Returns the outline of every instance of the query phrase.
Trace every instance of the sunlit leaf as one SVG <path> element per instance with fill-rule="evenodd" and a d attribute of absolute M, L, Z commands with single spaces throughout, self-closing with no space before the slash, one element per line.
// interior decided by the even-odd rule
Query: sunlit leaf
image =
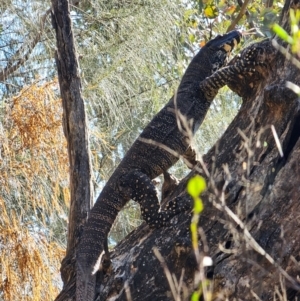
<path fill-rule="evenodd" d="M 184 20 L 186 20 L 196 13 L 198 12 L 194 9 L 189 9 L 187 10 L 186 10 L 183 16 Z"/>
<path fill-rule="evenodd" d="M 271 27 L 271 28 L 275 33 L 276 35 L 286 42 L 290 44 L 293 44 L 293 40 L 291 36 L 279 25 L 277 24 L 273 24 Z"/>
<path fill-rule="evenodd" d="M 198 301 L 200 297 L 200 294 L 197 292 L 195 292 L 192 294 L 191 301 Z"/>
<path fill-rule="evenodd" d="M 207 41 L 203 40 L 199 42 L 199 46 L 202 48 L 204 45 L 205 47 L 206 42 Z"/>
<path fill-rule="evenodd" d="M 204 206 L 202 200 L 200 198 L 196 198 L 198 199 L 195 199 L 194 205 L 194 209 L 195 213 L 199 213 L 198 214 L 202 212 L 204 208 Z"/>
<path fill-rule="evenodd" d="M 195 41 L 195 35 L 194 34 L 190 34 L 189 37 L 189 41 L 192 43 L 196 42 Z"/>
<path fill-rule="evenodd" d="M 208 18 L 213 18 L 217 17 L 219 13 L 218 14 L 218 10 L 216 6 L 214 5 L 208 5 L 204 10 L 204 15 Z"/>
<path fill-rule="evenodd" d="M 232 5 L 228 7 L 225 11 L 225 12 L 227 15 L 231 15 L 235 12 L 236 8 L 236 6 L 234 5 Z"/>
<path fill-rule="evenodd" d="M 190 195 L 194 198 L 197 198 L 206 188 L 206 182 L 204 178 L 198 175 L 196 175 L 196 176 L 190 179 L 187 185 L 187 190 Z"/>

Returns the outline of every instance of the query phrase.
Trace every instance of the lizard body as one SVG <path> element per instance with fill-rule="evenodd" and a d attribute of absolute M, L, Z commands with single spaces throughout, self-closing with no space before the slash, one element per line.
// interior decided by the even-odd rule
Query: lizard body
<path fill-rule="evenodd" d="M 206 44 L 193 59 L 187 69 L 180 83 L 177 93 L 151 121 L 131 147 L 104 187 L 91 211 L 82 235 L 77 254 L 77 277 L 76 301 L 94 301 L 95 287 L 95 274 L 99 267 L 104 250 L 107 254 L 107 236 L 118 213 L 131 198 L 140 203 L 142 216 L 151 227 L 160 227 L 166 225 L 169 219 L 186 208 L 179 206 L 175 201 L 171 201 L 167 210 L 159 211 L 160 207 L 152 180 L 165 172 L 178 161 L 179 156 L 184 156 L 190 145 L 190 136 L 196 132 L 203 120 L 213 99 L 220 88 L 226 84 L 230 76 L 236 76 L 236 73 L 247 67 L 242 60 L 235 65 L 223 68 L 223 72 L 212 73 L 224 65 L 228 56 L 235 45 L 239 43 L 242 35 L 239 31 L 234 31 L 217 37 Z M 185 118 L 186 122 L 178 118 L 178 113 Z"/>

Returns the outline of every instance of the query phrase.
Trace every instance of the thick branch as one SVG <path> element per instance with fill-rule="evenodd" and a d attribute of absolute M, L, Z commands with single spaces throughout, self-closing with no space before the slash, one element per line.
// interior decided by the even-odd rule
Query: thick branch
<path fill-rule="evenodd" d="M 70 165 L 70 187 L 71 201 L 69 217 L 68 238 L 66 256 L 62 264 L 61 273 L 64 284 L 64 288 L 56 300 L 74 300 L 75 296 L 75 276 L 76 272 L 75 257 L 76 248 L 80 235 L 82 225 L 87 217 L 87 215 L 92 203 L 91 172 L 89 153 L 87 124 L 84 103 L 81 94 L 81 81 L 79 75 L 79 70 L 73 36 L 68 4 L 68 0 L 52 0 L 52 22 L 56 33 L 57 43 L 56 61 L 63 107 L 63 118 L 64 132 L 67 139 Z"/>

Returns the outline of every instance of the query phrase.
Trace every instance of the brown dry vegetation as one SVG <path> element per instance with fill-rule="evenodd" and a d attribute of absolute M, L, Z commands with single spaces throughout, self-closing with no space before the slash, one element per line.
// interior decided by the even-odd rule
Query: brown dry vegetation
<path fill-rule="evenodd" d="M 69 202 L 68 177 L 68 163 L 66 143 L 61 126 L 61 118 L 62 112 L 61 101 L 57 96 L 57 81 L 41 84 L 35 83 L 25 88 L 9 103 L 3 105 L 6 117 L 1 124 L 0 138 L 1 142 L 1 160 L 0 181 L 1 185 L 0 198 L 0 244 L 0 276 L 2 280 L 0 284 L 1 295 L 4 300 L 50 300 L 58 291 L 60 284 L 59 265 L 64 253 L 64 249 L 53 231 L 49 228 L 49 224 L 59 215 L 64 216 L 64 208 Z"/>
<path fill-rule="evenodd" d="M 62 110 L 61 105 L 61 100 L 55 95 L 57 83 L 55 81 L 41 85 L 37 84 L 24 88 L 18 96 L 13 98 L 12 105 L 6 105 L 6 119 L 2 124 L 1 138 L 2 143 L 1 150 L 2 156 L 1 163 L 2 167 L 0 175 L 0 182 L 3 190 L 9 195 L 13 188 L 16 187 L 23 192 L 19 195 L 11 196 L 17 201 L 25 202 L 27 206 L 31 206 L 34 212 L 42 208 L 50 214 L 53 209 L 61 212 L 61 205 L 58 201 L 63 192 L 63 200 L 67 203 L 69 202 L 68 189 L 68 160 L 66 146 L 66 142 L 61 127 Z M 50 197 L 51 202 L 49 203 L 45 196 Z M 48 183 L 41 181 L 42 179 Z"/>
<path fill-rule="evenodd" d="M 8 301 L 15 300 L 33 301 L 42 299 L 51 300 L 58 291 L 60 284 L 60 275 L 58 270 L 61 259 L 64 254 L 64 249 L 54 242 L 49 242 L 43 233 L 35 233 L 34 235 L 25 228 L 24 225 L 19 224 L 18 218 L 13 215 L 10 218 L 5 211 L 2 211 L 2 219 L 7 223 L 2 223 L 0 229 L 0 242 L 6 247 L 1 247 L 0 252 L 0 256 L 1 268 L 0 273 L 2 281 L 0 284 L 0 289 L 3 299 Z M 1 201 L 1 209 L 6 208 Z"/>

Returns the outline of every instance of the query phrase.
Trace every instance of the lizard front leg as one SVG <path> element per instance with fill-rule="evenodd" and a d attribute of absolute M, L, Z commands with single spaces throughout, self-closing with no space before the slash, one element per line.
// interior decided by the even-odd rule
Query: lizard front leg
<path fill-rule="evenodd" d="M 255 49 L 250 49 L 245 52 L 244 56 L 239 58 L 234 64 L 220 69 L 207 78 L 200 82 L 200 86 L 202 93 L 204 93 L 206 99 L 212 101 L 217 94 L 219 89 L 228 84 L 239 82 L 240 79 L 245 76 L 251 75 L 256 72 L 255 67 L 259 65 L 264 65 L 264 62 L 256 61 L 255 58 L 257 55 Z"/>
<path fill-rule="evenodd" d="M 162 211 L 158 200 L 156 188 L 149 177 L 141 171 L 134 170 L 121 177 L 119 181 L 119 188 L 122 194 L 123 194 L 127 197 L 129 197 L 140 204 L 142 217 L 150 227 L 157 228 L 168 225 L 170 219 L 179 213 L 188 209 L 190 209 L 190 206 L 186 206 L 181 204 L 175 200 L 169 201 L 164 210 Z"/>
<path fill-rule="evenodd" d="M 190 169 L 193 169 L 198 163 L 196 150 L 194 149 L 192 145 L 189 145 L 187 149 L 183 155 L 182 155 L 185 160 L 186 160 L 185 162 L 186 166 Z"/>

